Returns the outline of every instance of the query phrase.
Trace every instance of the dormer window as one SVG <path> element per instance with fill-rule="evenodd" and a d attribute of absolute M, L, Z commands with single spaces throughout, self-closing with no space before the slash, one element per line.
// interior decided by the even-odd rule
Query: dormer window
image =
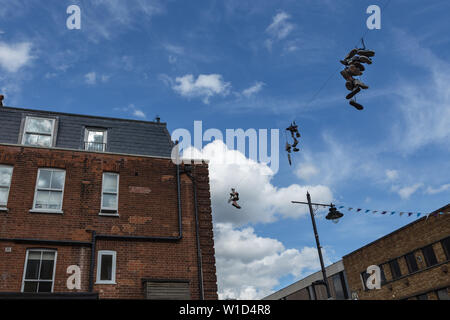
<path fill-rule="evenodd" d="M 26 145 L 30 145 L 48 147 L 52 147 L 54 138 L 55 128 L 55 119 L 48 118 L 34 117 L 26 117 L 24 127 L 22 140 L 22 144 Z"/>
<path fill-rule="evenodd" d="M 84 149 L 90 151 L 104 152 L 106 150 L 107 136 L 107 130 L 105 129 L 93 128 L 86 128 L 85 130 Z"/>

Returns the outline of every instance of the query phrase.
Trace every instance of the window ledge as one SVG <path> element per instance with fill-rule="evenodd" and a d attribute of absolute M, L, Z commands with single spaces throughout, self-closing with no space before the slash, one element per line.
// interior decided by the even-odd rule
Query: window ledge
<path fill-rule="evenodd" d="M 119 217 L 119 213 L 118 212 L 114 213 L 109 213 L 100 211 L 99 214 L 99 216 L 115 217 Z"/>
<path fill-rule="evenodd" d="M 32 209 L 28 211 L 30 212 L 28 213 L 32 213 L 47 214 L 57 214 L 62 215 L 64 212 L 61 210 L 42 210 L 36 209 Z"/>
<path fill-rule="evenodd" d="M 118 283 L 114 282 L 98 281 L 96 281 L 95 284 L 102 285 L 115 285 Z"/>
<path fill-rule="evenodd" d="M 9 212 L 9 209 L 5 207 L 0 207 L 0 212 Z"/>

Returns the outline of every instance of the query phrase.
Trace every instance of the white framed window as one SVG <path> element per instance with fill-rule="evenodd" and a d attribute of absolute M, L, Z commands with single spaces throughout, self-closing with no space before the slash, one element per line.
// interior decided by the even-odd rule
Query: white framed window
<path fill-rule="evenodd" d="M 22 144 L 27 145 L 31 145 L 49 147 L 53 146 L 54 135 L 55 131 L 55 125 L 56 119 L 35 117 L 26 117 L 23 131 Z"/>
<path fill-rule="evenodd" d="M 98 251 L 97 268 L 97 277 L 96 284 L 116 284 L 116 251 L 102 250 Z"/>
<path fill-rule="evenodd" d="M 11 181 L 12 178 L 13 168 L 12 166 L 0 165 L 0 210 L 5 209 L 6 209 L 8 200 Z"/>
<path fill-rule="evenodd" d="M 119 186 L 119 174 L 115 173 L 107 173 L 103 173 L 102 186 L 101 210 L 100 215 L 118 215 L 118 208 Z"/>
<path fill-rule="evenodd" d="M 21 292 L 30 292 L 34 293 L 39 292 L 53 292 L 54 278 L 55 274 L 56 258 L 57 254 L 56 250 L 44 249 L 28 249 L 26 255 Z"/>
<path fill-rule="evenodd" d="M 65 170 L 57 169 L 39 169 L 38 172 L 34 201 L 32 211 L 54 212 L 58 212 L 62 213 L 62 206 L 64 190 L 65 180 Z"/>
<path fill-rule="evenodd" d="M 103 152 L 106 150 L 107 138 L 107 130 L 105 129 L 93 128 L 86 128 L 85 130 L 84 149 L 90 151 L 96 151 Z"/>

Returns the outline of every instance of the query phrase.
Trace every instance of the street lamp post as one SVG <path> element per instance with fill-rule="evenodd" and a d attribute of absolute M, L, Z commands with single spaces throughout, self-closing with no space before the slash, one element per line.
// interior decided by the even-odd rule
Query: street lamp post
<path fill-rule="evenodd" d="M 344 215 L 337 211 L 333 204 L 328 204 L 312 203 L 311 198 L 309 192 L 307 192 L 307 201 L 309 202 L 292 201 L 292 203 L 307 204 L 309 207 L 310 214 L 312 222 L 316 243 L 322 271 L 323 279 L 323 283 L 326 289 L 328 299 L 332 298 L 331 297 L 326 275 L 326 272 L 323 260 L 320 243 L 314 216 L 312 205 L 317 205 L 330 207 L 330 211 L 326 218 L 329 220 L 336 220 L 342 217 Z"/>

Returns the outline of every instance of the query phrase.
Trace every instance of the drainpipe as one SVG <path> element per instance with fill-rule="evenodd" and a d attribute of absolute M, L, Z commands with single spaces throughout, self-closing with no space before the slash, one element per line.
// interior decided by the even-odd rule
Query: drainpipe
<path fill-rule="evenodd" d="M 92 233 L 91 253 L 90 267 L 89 274 L 89 292 L 93 292 L 94 274 L 95 261 L 96 243 L 96 231 L 91 231 Z"/>
<path fill-rule="evenodd" d="M 193 183 L 194 205 L 195 211 L 196 233 L 197 254 L 198 270 L 199 288 L 200 296 L 200 300 L 204 300 L 203 276 L 202 257 L 200 244 L 199 227 L 198 211 L 197 196 L 197 187 L 195 179 L 191 174 L 192 168 L 190 165 L 185 165 L 185 172 Z"/>

